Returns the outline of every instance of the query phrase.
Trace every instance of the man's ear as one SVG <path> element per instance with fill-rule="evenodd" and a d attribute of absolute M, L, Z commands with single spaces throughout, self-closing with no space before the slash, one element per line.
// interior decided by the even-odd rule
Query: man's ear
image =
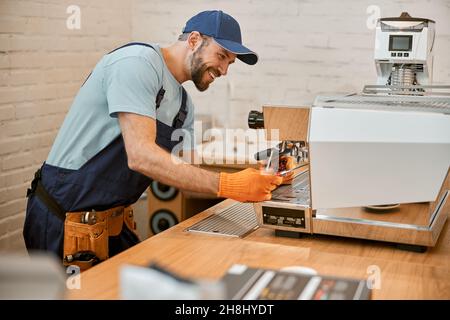
<path fill-rule="evenodd" d="M 194 51 L 201 43 L 203 39 L 202 38 L 199 32 L 195 31 L 194 31 L 189 34 L 187 41 L 189 48 Z"/>

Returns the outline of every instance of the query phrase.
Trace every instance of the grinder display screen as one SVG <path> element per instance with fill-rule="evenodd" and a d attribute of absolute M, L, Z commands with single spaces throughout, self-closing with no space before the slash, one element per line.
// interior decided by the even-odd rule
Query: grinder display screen
<path fill-rule="evenodd" d="M 411 51 L 412 47 L 412 35 L 390 35 L 389 44 L 389 51 Z"/>

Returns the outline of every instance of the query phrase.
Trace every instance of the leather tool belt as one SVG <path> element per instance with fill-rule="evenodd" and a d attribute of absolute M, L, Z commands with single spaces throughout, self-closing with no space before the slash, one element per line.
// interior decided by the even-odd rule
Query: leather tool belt
<path fill-rule="evenodd" d="M 64 222 L 64 237 L 63 264 L 66 266 L 75 265 L 79 266 L 81 270 L 85 270 L 100 262 L 109 258 L 109 237 L 118 236 L 121 232 L 124 225 L 139 238 L 136 232 L 136 224 L 134 220 L 133 210 L 131 206 L 120 206 L 102 211 L 94 211 L 66 212 L 45 189 L 42 184 L 41 169 L 38 169 L 35 174 L 31 186 L 27 191 L 27 197 L 36 194 L 52 213 Z"/>
<path fill-rule="evenodd" d="M 67 212 L 64 224 L 64 239 L 63 260 L 64 266 L 77 265 L 81 270 L 85 270 L 98 263 L 109 258 L 109 237 L 117 236 L 121 233 L 124 223 L 128 229 L 136 234 L 136 224 L 134 220 L 133 210 L 131 206 L 121 206 L 102 211 Z"/>

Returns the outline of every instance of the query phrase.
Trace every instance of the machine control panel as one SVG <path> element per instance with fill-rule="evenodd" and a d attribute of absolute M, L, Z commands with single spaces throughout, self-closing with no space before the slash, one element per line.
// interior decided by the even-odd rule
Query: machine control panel
<path fill-rule="evenodd" d="M 396 53 L 398 52 L 391 52 L 391 57 L 409 57 L 409 53 L 405 52 L 404 53 L 400 52 Z"/>
<path fill-rule="evenodd" d="M 263 223 L 269 225 L 281 226 L 286 227 L 301 228 L 306 229 L 305 214 L 305 210 L 282 208 L 276 207 L 272 207 L 262 206 Z"/>

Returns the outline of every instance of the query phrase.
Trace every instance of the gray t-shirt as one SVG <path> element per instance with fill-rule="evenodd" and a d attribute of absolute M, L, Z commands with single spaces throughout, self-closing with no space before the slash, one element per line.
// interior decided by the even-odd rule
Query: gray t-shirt
<path fill-rule="evenodd" d="M 157 44 L 151 44 L 155 49 L 140 45 L 135 45 L 127 47 L 106 55 L 98 62 L 87 81 L 79 90 L 56 138 L 46 162 L 51 165 L 68 169 L 78 169 L 85 163 L 113 141 L 119 135 L 121 131 L 117 116 L 117 112 L 128 112 L 150 117 L 158 120 L 170 126 L 179 110 L 182 98 L 182 87 L 169 71 L 164 61 L 160 48 Z M 194 108 L 191 99 L 188 94 L 187 101 L 188 114 L 183 126 L 193 138 Z M 162 86 L 165 90 L 165 94 L 160 106 L 156 111 L 155 97 Z"/>

